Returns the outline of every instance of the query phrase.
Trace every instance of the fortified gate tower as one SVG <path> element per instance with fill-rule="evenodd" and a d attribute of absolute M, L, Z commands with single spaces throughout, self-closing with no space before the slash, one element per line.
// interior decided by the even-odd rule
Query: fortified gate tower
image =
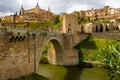
<path fill-rule="evenodd" d="M 73 14 L 67 14 L 63 15 L 63 32 L 65 33 L 69 33 L 73 34 L 77 33 L 78 27 L 78 21 L 77 16 L 76 16 Z"/>

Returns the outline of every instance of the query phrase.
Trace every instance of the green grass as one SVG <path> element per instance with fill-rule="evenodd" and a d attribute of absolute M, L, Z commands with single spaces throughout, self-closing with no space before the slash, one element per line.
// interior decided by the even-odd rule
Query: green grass
<path fill-rule="evenodd" d="M 105 47 L 110 44 L 118 44 L 118 41 L 116 40 L 104 39 L 94 38 L 90 36 L 91 37 L 89 37 L 85 40 L 75 46 L 75 48 L 79 50 L 79 58 L 80 62 L 83 61 L 99 61 L 99 58 L 97 56 L 99 55 L 99 51 L 100 51 Z"/>
<path fill-rule="evenodd" d="M 42 53 L 41 58 L 42 60 L 42 58 L 46 58 L 47 60 L 47 51 L 50 47 L 51 46 L 49 42 L 48 44 L 46 44 Z"/>

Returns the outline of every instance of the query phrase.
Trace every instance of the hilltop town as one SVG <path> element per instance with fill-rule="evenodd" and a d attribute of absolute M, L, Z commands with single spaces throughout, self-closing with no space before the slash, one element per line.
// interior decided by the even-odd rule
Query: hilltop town
<path fill-rule="evenodd" d="M 82 11 L 84 10 L 77 12 L 79 11 L 75 11 L 72 13 L 80 16 L 80 17 L 86 20 L 94 20 L 92 21 L 97 20 L 115 20 L 120 19 L 120 8 L 112 8 L 109 6 L 104 6 L 103 8 L 99 9 L 93 9 L 93 8 L 90 10 Z"/>
<path fill-rule="evenodd" d="M 83 19 L 88 20 L 105 20 L 105 19 L 107 20 L 120 19 L 120 8 L 112 8 L 109 6 L 104 6 L 103 8 L 99 9 L 94 9 L 92 8 L 91 10 L 87 10 L 75 11 L 72 13 L 70 14 L 74 14 L 78 16 Z M 37 3 L 35 7 L 34 8 L 25 10 L 23 6 L 22 5 L 20 11 L 19 9 L 19 13 L 18 16 L 16 12 L 14 15 L 16 15 L 16 22 L 20 22 L 35 21 L 46 20 L 50 19 L 48 20 L 53 20 L 55 17 L 56 16 L 55 13 L 51 12 L 50 8 L 48 6 L 48 10 L 44 10 L 40 8 L 39 4 Z M 8 16 L 3 17 L 7 23 L 13 22 L 12 17 L 14 16 L 12 15 Z"/>
<path fill-rule="evenodd" d="M 49 7 L 48 6 L 48 10 L 44 10 L 40 8 L 39 4 L 37 3 L 34 8 L 25 10 L 23 6 L 22 5 L 20 11 L 19 9 L 19 13 L 20 14 L 16 13 L 13 15 L 2 17 L 0 20 L 1 23 L 0 26 L 7 27 L 29 27 L 31 29 L 41 29 L 49 31 L 51 30 L 51 31 L 56 31 L 56 30 L 61 32 L 61 27 L 65 26 L 63 24 L 67 25 L 74 28 L 74 26 L 71 26 L 69 22 L 70 21 L 74 21 L 74 19 L 71 20 L 67 19 L 68 21 L 68 23 L 65 22 L 64 19 L 65 16 L 70 17 L 74 16 L 77 17 L 78 21 L 77 19 L 78 24 L 75 26 L 78 26 L 78 32 L 89 32 L 87 33 L 96 32 L 102 32 L 107 30 L 111 31 L 119 31 L 119 29 L 120 23 L 119 25 L 120 19 L 120 8 L 112 8 L 109 6 L 104 6 L 103 8 L 99 9 L 95 9 L 87 10 L 75 11 L 69 14 L 65 13 L 60 14 L 56 14 L 51 11 Z M 43 24 L 46 24 L 46 26 L 41 25 Z M 52 26 L 52 30 L 51 29 L 51 25 Z M 41 26 L 43 27 L 40 27 Z M 89 27 L 91 28 L 88 28 Z M 55 28 L 57 29 L 54 29 Z M 94 28 L 96 29 L 93 29 Z"/>

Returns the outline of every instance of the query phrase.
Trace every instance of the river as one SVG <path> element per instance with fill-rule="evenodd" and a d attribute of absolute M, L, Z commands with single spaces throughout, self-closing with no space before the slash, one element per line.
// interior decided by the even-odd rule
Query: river
<path fill-rule="evenodd" d="M 48 64 L 40 64 L 39 67 L 39 73 L 37 73 L 47 78 L 49 78 L 49 80 L 109 80 L 107 79 L 108 77 L 108 70 L 107 69 L 99 68 L 88 68 L 74 67 L 70 67 L 56 66 Z"/>

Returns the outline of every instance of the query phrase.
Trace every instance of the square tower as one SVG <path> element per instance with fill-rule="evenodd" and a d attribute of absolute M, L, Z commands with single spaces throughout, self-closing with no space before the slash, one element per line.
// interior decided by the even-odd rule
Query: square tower
<path fill-rule="evenodd" d="M 78 17 L 73 14 L 64 14 L 63 17 L 63 32 L 66 33 L 70 33 L 74 34 L 78 32 Z"/>

